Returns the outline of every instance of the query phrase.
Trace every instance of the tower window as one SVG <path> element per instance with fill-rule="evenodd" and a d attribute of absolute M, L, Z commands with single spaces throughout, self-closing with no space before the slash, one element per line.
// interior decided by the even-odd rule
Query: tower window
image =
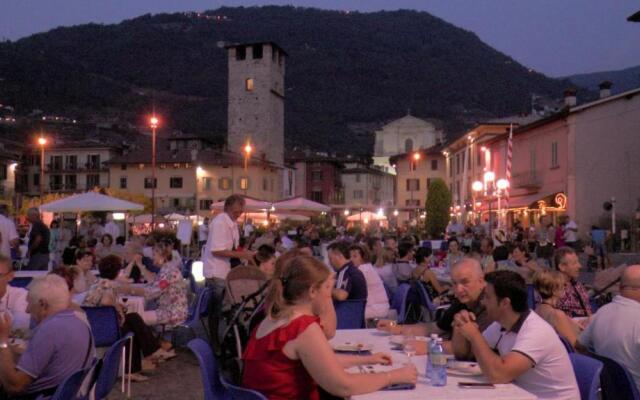
<path fill-rule="evenodd" d="M 245 60 L 246 58 L 246 47 L 242 46 L 238 46 L 240 47 L 236 47 L 236 60 Z"/>
<path fill-rule="evenodd" d="M 248 91 L 253 91 L 254 87 L 254 80 L 251 78 L 247 78 L 245 82 L 245 89 Z"/>
<path fill-rule="evenodd" d="M 252 47 L 252 51 L 253 59 L 262 59 L 263 55 L 263 46 L 260 44 L 256 45 L 253 45 Z"/>
<path fill-rule="evenodd" d="M 405 140 L 405 152 L 411 152 L 413 149 L 413 140 L 409 138 Z"/>

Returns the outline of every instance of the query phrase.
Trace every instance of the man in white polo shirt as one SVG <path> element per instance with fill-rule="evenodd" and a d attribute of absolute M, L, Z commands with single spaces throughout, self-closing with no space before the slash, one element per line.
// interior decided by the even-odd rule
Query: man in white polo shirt
<path fill-rule="evenodd" d="M 640 265 L 632 265 L 625 269 L 620 282 L 620 295 L 616 296 L 611 303 L 604 306 L 595 313 L 593 319 L 579 337 L 576 347 L 581 352 L 591 351 L 597 354 L 612 359 L 627 368 L 633 377 L 637 387 L 640 391 Z"/>
<path fill-rule="evenodd" d="M 568 400 L 580 399 L 580 395 L 570 359 L 557 334 L 551 326 L 527 307 L 527 289 L 524 279 L 516 272 L 500 270 L 485 275 L 486 286 L 482 301 L 490 318 L 495 320 L 482 334 L 475 322 L 475 316 L 467 311 L 462 311 L 455 316 L 452 346 L 456 357 L 463 357 L 473 353 L 487 379 L 493 383 L 505 383 L 512 382 L 541 399 Z"/>
<path fill-rule="evenodd" d="M 207 285 L 213 289 L 213 295 L 211 296 L 209 318 L 209 327 L 214 348 L 218 349 L 218 324 L 220 317 L 220 311 L 227 276 L 231 268 L 231 258 L 251 260 L 254 253 L 249 251 L 236 251 L 239 244 L 239 229 L 236 221 L 244 211 L 245 201 L 241 195 L 231 195 L 225 200 L 224 212 L 215 217 L 210 223 L 208 239 L 202 254 L 203 268 L 204 275 L 207 280 Z"/>

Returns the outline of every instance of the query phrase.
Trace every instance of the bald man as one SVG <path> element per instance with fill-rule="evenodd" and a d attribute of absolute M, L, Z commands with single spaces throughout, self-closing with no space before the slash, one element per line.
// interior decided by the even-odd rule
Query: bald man
<path fill-rule="evenodd" d="M 614 298 L 612 302 L 599 309 L 589 324 L 579 337 L 576 347 L 581 352 L 592 352 L 613 359 L 627 368 L 633 377 L 637 387 L 640 391 L 640 265 L 632 265 L 625 269 L 620 282 L 620 294 Z"/>
<path fill-rule="evenodd" d="M 451 305 L 442 315 L 437 322 L 437 327 L 446 334 L 450 336 L 452 332 L 452 325 L 455 314 L 463 310 L 471 311 L 476 317 L 481 330 L 483 330 L 493 322 L 488 319 L 484 306 L 480 303 L 480 298 L 485 286 L 484 275 L 479 262 L 472 258 L 464 258 L 452 266 L 451 271 L 452 288 L 455 298 Z M 383 320 L 378 323 L 378 329 L 390 331 L 395 334 L 410 334 L 423 336 L 430 333 L 427 325 L 423 324 L 414 325 L 396 326 L 388 321 Z"/>

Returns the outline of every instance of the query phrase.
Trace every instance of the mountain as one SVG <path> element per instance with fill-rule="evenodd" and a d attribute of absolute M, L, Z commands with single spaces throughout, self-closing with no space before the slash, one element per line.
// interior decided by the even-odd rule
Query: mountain
<path fill-rule="evenodd" d="M 440 119 L 449 135 L 479 120 L 529 111 L 532 94 L 558 98 L 569 82 L 552 79 L 525 67 L 482 42 L 475 34 L 456 27 L 425 12 L 407 11 L 365 13 L 332 11 L 304 8 L 267 6 L 244 8 L 221 8 L 208 12 L 146 15 L 114 25 L 90 24 L 56 29 L 16 41 L 0 43 L 0 102 L 26 112 L 36 109 L 86 120 L 98 117 L 140 124 L 154 106 L 170 127 L 192 133 L 224 136 L 226 131 L 227 63 L 224 43 L 275 41 L 288 52 L 286 72 L 286 141 L 288 147 L 299 145 L 334 152 L 368 153 L 373 149 L 373 129 L 390 120 L 404 116 L 409 108 L 413 116 Z"/>
<path fill-rule="evenodd" d="M 615 71 L 608 71 L 574 75 L 565 77 L 576 85 L 588 89 L 597 91 L 600 83 L 606 80 L 611 81 L 613 84 L 611 90 L 613 94 L 624 92 L 632 89 L 640 87 L 640 66 L 637 66 L 629 68 Z"/>

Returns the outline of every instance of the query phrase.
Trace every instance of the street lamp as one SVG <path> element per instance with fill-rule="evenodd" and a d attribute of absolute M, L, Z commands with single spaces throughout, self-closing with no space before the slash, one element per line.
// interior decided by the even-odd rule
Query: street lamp
<path fill-rule="evenodd" d="M 412 177 L 414 176 L 414 171 L 417 170 L 417 166 L 418 160 L 419 162 L 421 158 L 421 154 L 419 152 L 415 152 L 412 156 L 413 162 L 412 160 L 412 164 L 413 164 L 411 169 Z M 410 187 L 410 191 L 411 205 L 414 206 L 413 200 L 413 196 L 415 179 L 412 179 L 412 181 Z M 411 214 L 413 214 L 414 213 L 412 211 Z"/>
<path fill-rule="evenodd" d="M 38 143 L 40 146 L 40 182 L 40 205 L 44 204 L 43 203 L 44 185 L 44 174 L 45 170 L 44 165 L 45 160 L 44 151 L 45 145 L 47 144 L 47 140 L 42 134 L 38 139 Z"/>
<path fill-rule="evenodd" d="M 149 122 L 150 126 L 152 130 L 152 190 L 152 200 L 151 212 L 152 214 L 151 223 L 152 231 L 155 227 L 155 223 L 156 203 L 155 199 L 156 177 L 156 131 L 159 124 L 159 119 L 155 114 L 150 117 Z"/>
<path fill-rule="evenodd" d="M 196 177 L 195 198 L 195 206 L 196 222 L 199 226 L 200 225 L 199 214 L 200 207 L 199 206 L 199 194 L 200 176 L 204 174 L 204 170 L 201 166 L 197 166 L 196 171 Z"/>
<path fill-rule="evenodd" d="M 499 179 L 495 182 L 495 173 L 492 171 L 486 171 L 484 175 L 484 182 L 476 181 L 472 183 L 472 189 L 474 193 L 474 206 L 477 206 L 475 199 L 475 195 L 480 192 L 484 192 L 484 196 L 492 197 L 495 196 L 498 201 L 498 225 L 501 226 L 501 196 L 505 193 L 509 186 L 509 181 L 505 179 Z M 492 203 L 491 199 L 489 199 L 489 211 L 490 225 L 492 225 L 491 207 Z"/>
<path fill-rule="evenodd" d="M 248 140 L 243 148 L 244 156 L 244 168 L 246 172 L 248 167 L 248 162 L 252 153 L 253 149 L 249 140 Z"/>

